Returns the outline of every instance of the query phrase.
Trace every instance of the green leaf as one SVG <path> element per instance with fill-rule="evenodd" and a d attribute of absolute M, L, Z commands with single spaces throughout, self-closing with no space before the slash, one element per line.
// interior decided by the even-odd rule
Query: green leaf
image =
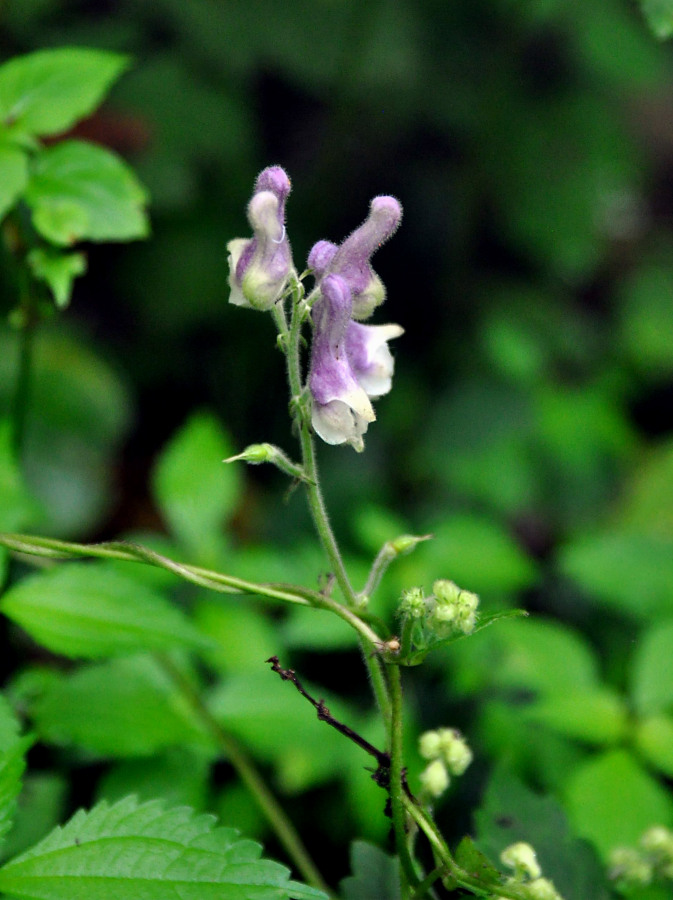
<path fill-rule="evenodd" d="M 554 799 L 536 795 L 506 769 L 495 771 L 489 783 L 482 806 L 475 816 L 478 836 L 478 845 L 490 859 L 497 859 L 504 848 L 514 842 L 523 841 L 533 844 L 545 877 L 550 878 L 561 895 L 569 900 L 608 900 L 612 895 L 608 889 L 602 867 L 589 846 L 573 837 L 562 809 Z"/>
<path fill-rule="evenodd" d="M 129 65 L 128 57 L 106 51 L 73 47 L 39 51 L 13 59 L 0 67 L 0 119 L 7 125 L 27 134 L 50 135 L 64 132 L 80 119 L 92 112 L 99 104 L 110 86 Z"/>
<path fill-rule="evenodd" d="M 32 220 L 37 231 L 47 240 L 59 246 L 70 246 L 80 240 L 103 241 L 127 241 L 147 236 L 149 228 L 144 208 L 147 201 L 147 194 L 128 165 L 114 153 L 96 145 L 77 140 L 68 140 L 44 150 L 35 158 L 32 173 L 25 194 L 26 201 L 32 209 Z"/>
<path fill-rule="evenodd" d="M 496 887 L 501 881 L 501 874 L 484 854 L 479 850 L 470 836 L 466 836 L 460 841 L 455 853 L 456 862 L 473 877 L 477 878 L 483 883 L 489 882 Z"/>
<path fill-rule="evenodd" d="M 669 778 L 673 778 L 673 720 L 671 716 L 658 715 L 650 717 L 638 722 L 635 729 L 634 744 L 645 761 Z"/>
<path fill-rule="evenodd" d="M 16 457 L 13 446 L 13 426 L 8 418 L 2 418 L 0 422 L 0 530 L 7 531 L 14 531 L 25 527 L 38 516 L 38 507 L 35 501 L 30 495 L 26 486 L 20 469 L 16 461 Z"/>
<path fill-rule="evenodd" d="M 16 809 L 16 801 L 21 789 L 21 781 L 25 766 L 25 755 L 32 741 L 30 737 L 20 738 L 19 733 L 19 724 L 8 703 L 0 694 L 0 840 L 4 839 L 12 824 Z"/>
<path fill-rule="evenodd" d="M 648 715 L 667 710 L 673 711 L 673 619 L 669 619 L 654 625 L 643 633 L 635 647 L 631 673 L 631 691 L 634 704 L 639 713 Z"/>
<path fill-rule="evenodd" d="M 12 207 L 13 207 L 22 193 L 28 181 L 28 167 L 26 154 L 19 148 L 3 141 L 0 145 L 0 171 L 3 175 L 0 179 L 0 221 Z"/>
<path fill-rule="evenodd" d="M 559 554 L 559 565 L 562 572 L 574 579 L 593 597 L 623 613 L 638 619 L 650 620 L 655 616 L 673 612 L 673 594 L 670 587 L 673 582 L 673 538 L 616 532 L 612 533 L 594 533 L 579 538 L 562 548 Z"/>
<path fill-rule="evenodd" d="M 603 687 L 597 687 L 587 690 L 576 690 L 548 696 L 526 708 L 526 718 L 544 725 L 565 736 L 591 744 L 603 745 L 616 743 L 625 737 L 628 727 L 628 710 L 623 700 L 617 693 Z"/>
<path fill-rule="evenodd" d="M 164 670 L 150 656 L 122 657 L 105 663 L 85 665 L 68 675 L 55 678 L 43 686 L 41 693 L 29 703 L 29 710 L 36 730 L 45 741 L 59 745 L 76 745 L 97 755 L 115 758 L 147 756 L 165 748 L 183 745 L 212 753 L 212 737 L 204 728 L 191 707 Z"/>
<path fill-rule="evenodd" d="M 58 774 L 53 773 L 29 771 L 25 776 L 12 827 L 0 849 L 1 859 L 6 860 L 26 850 L 40 840 L 59 823 L 62 819 L 68 793 L 68 784 L 66 778 Z"/>
<path fill-rule="evenodd" d="M 340 890 L 343 900 L 373 900 L 373 898 L 385 898 L 385 900 L 401 900 L 400 869 L 398 858 L 390 856 L 374 845 L 361 841 L 355 841 L 351 844 L 350 859 L 352 875 L 345 878 L 340 882 Z"/>
<path fill-rule="evenodd" d="M 97 785 L 98 797 L 114 801 L 132 794 L 142 801 L 161 798 L 172 805 L 186 805 L 200 810 L 205 809 L 211 764 L 205 754 L 177 746 L 151 758 L 125 759 L 112 764 Z M 250 802 L 250 795 L 246 792 L 246 800 Z"/>
<path fill-rule="evenodd" d="M 0 871 L 0 890 L 13 896 L 42 900 L 153 900 L 165 900 L 168 895 L 193 900 L 281 900 L 288 898 L 326 900 L 325 893 L 289 882 L 289 872 L 283 865 L 261 858 L 261 845 L 241 838 L 234 829 L 217 827 L 213 816 L 197 815 L 188 807 L 167 808 L 158 800 L 140 805 L 131 797 L 111 806 L 105 800 L 88 812 L 79 810 L 66 825 L 55 830 L 35 847 L 5 865 Z"/>
<path fill-rule="evenodd" d="M 241 476 L 238 467 L 224 465 L 222 461 L 233 453 L 228 437 L 213 414 L 201 411 L 191 416 L 164 449 L 153 475 L 154 493 L 160 508 L 174 534 L 196 558 L 207 564 L 216 562 L 224 548 L 223 526 L 227 518 L 232 515 L 240 494 Z"/>
<path fill-rule="evenodd" d="M 642 10 L 650 28 L 657 37 L 664 40 L 673 34 L 673 0 L 640 0 Z"/>
<path fill-rule="evenodd" d="M 0 611 L 20 625 L 39 643 L 54 652 L 75 658 L 96 658 L 133 653 L 145 650 L 164 651 L 178 647 L 205 648 L 211 643 L 200 634 L 182 612 L 145 584 L 126 576 L 104 564 L 71 563 L 28 577 L 6 592 L 0 603 Z"/>
<path fill-rule="evenodd" d="M 648 774 L 631 754 L 624 750 L 614 750 L 592 758 L 573 772 L 567 782 L 565 792 L 568 813 L 578 833 L 593 842 L 606 861 L 610 851 L 615 846 L 636 844 L 645 829 L 655 823 L 670 826 L 673 822 L 673 802 L 665 788 Z"/>
<path fill-rule="evenodd" d="M 86 256 L 82 253 L 63 253 L 51 248 L 36 248 L 28 254 L 27 261 L 35 278 L 45 282 L 53 294 L 57 308 L 62 309 L 68 306 L 71 296 L 73 283 L 76 277 L 86 272 L 87 263 Z"/>

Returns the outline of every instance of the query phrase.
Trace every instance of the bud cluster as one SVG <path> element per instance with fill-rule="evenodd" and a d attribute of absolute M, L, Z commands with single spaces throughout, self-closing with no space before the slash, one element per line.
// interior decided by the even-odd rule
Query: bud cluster
<path fill-rule="evenodd" d="M 500 855 L 501 862 L 508 868 L 513 870 L 513 875 L 506 880 L 506 885 L 521 888 L 521 896 L 529 900 L 564 900 L 549 879 L 542 877 L 542 872 L 534 849 L 530 844 L 523 842 L 517 842 L 505 848 Z M 498 896 L 495 900 L 505 900 Z"/>
<path fill-rule="evenodd" d="M 662 826 L 653 826 L 643 833 L 636 847 L 617 847 L 610 853 L 610 877 L 625 888 L 632 888 L 646 886 L 659 881 L 673 881 L 673 831 Z"/>
<path fill-rule="evenodd" d="M 461 589 L 452 581 L 442 579 L 434 582 L 432 595 L 426 596 L 419 586 L 407 590 L 403 593 L 397 613 L 403 622 L 403 629 L 411 629 L 413 642 L 418 647 L 430 646 L 434 642 L 455 635 L 469 635 L 475 630 L 479 598 L 475 593 Z"/>
<path fill-rule="evenodd" d="M 465 739 L 459 730 L 450 728 L 439 728 L 422 734 L 419 739 L 419 753 L 425 759 L 430 760 L 429 764 L 421 774 L 420 778 L 422 786 L 426 793 L 433 797 L 438 797 L 446 790 L 450 783 L 450 776 L 461 776 L 472 762 L 473 755 Z"/>

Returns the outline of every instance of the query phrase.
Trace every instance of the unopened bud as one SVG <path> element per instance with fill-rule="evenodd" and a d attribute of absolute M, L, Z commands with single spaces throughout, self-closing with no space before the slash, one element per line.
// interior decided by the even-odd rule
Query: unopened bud
<path fill-rule="evenodd" d="M 515 877 L 520 881 L 539 878 L 541 874 L 541 869 L 537 861 L 535 850 L 530 844 L 523 842 L 518 842 L 508 846 L 502 851 L 500 858 L 503 864 L 514 870 Z"/>
<path fill-rule="evenodd" d="M 432 538 L 432 534 L 420 535 L 422 536 L 410 535 L 401 535 L 390 542 L 392 548 L 398 556 L 402 556 L 411 553 L 419 543 L 426 541 Z"/>
<path fill-rule="evenodd" d="M 450 781 L 448 773 L 444 764 L 441 760 L 436 759 L 427 766 L 420 776 L 421 785 L 427 793 L 436 798 L 440 796 L 448 788 Z"/>
<path fill-rule="evenodd" d="M 564 900 L 556 890 L 553 884 L 549 879 L 538 877 L 531 882 L 527 887 L 528 895 L 531 900 Z"/>
<path fill-rule="evenodd" d="M 274 465 L 290 477 L 305 481 L 307 480 L 303 469 L 299 464 L 292 462 L 282 450 L 276 446 L 268 443 L 249 445 L 243 452 L 222 461 L 229 463 L 236 461 L 244 461 L 254 465 L 265 463 L 270 463 Z"/>
<path fill-rule="evenodd" d="M 417 619 L 423 617 L 427 611 L 427 606 L 426 599 L 420 587 L 414 587 L 403 592 L 399 608 L 399 615 Z"/>

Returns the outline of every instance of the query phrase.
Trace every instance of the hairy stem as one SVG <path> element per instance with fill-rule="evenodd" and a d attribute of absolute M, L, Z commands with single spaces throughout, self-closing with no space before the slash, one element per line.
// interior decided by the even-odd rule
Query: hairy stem
<path fill-rule="evenodd" d="M 403 722 L 403 708 L 400 666 L 390 664 L 388 671 L 391 701 L 390 734 L 389 740 L 391 761 L 390 770 L 390 795 L 392 820 L 396 849 L 406 881 L 412 887 L 416 886 L 419 882 L 409 850 L 407 835 L 407 818 L 403 798 L 405 794 L 404 774 L 402 754 Z"/>
<path fill-rule="evenodd" d="M 168 657 L 162 655 L 158 657 L 160 664 L 183 695 L 223 752 L 254 799 L 273 831 L 304 880 L 313 886 L 324 891 L 331 897 L 333 896 L 307 850 L 293 824 L 286 815 L 282 807 L 270 790 L 254 764 L 238 743 L 220 724 L 210 711 L 200 695 L 192 686 Z"/>

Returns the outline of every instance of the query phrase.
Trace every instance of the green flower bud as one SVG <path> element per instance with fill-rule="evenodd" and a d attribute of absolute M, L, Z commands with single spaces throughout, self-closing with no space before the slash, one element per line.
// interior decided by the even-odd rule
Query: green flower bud
<path fill-rule="evenodd" d="M 651 883 L 653 875 L 653 866 L 643 855 L 640 851 L 632 847 L 619 847 L 612 850 L 610 854 L 610 876 L 613 880 L 620 881 L 633 886 L 644 886 Z"/>
<path fill-rule="evenodd" d="M 399 608 L 399 615 L 414 618 L 421 618 L 426 614 L 427 610 L 426 599 L 420 587 L 414 587 L 403 592 Z"/>
<path fill-rule="evenodd" d="M 462 775 L 468 767 L 472 761 L 473 755 L 464 737 L 457 729 L 441 728 L 438 732 L 440 744 L 440 751 L 450 773 L 457 776 Z"/>

